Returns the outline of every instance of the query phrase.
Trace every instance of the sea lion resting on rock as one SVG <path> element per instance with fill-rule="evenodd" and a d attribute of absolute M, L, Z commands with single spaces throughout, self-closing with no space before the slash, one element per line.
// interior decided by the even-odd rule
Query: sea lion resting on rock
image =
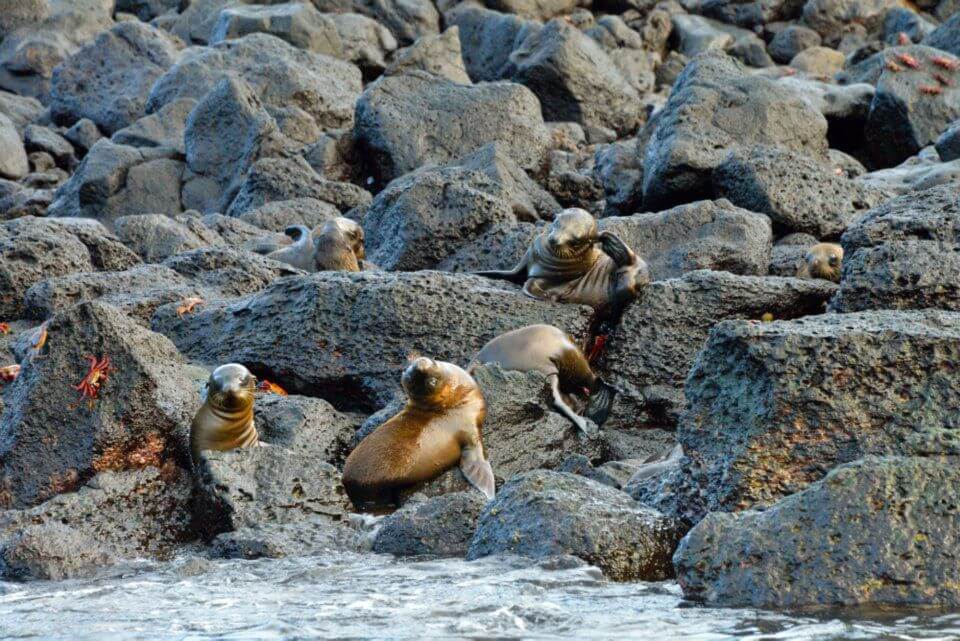
<path fill-rule="evenodd" d="M 811 246 L 804 259 L 798 267 L 797 274 L 798 278 L 821 279 L 839 283 L 844 252 L 842 246 L 832 243 L 821 243 Z"/>
<path fill-rule="evenodd" d="M 503 369 L 521 371 L 539 371 L 547 376 L 551 385 L 555 407 L 588 436 L 593 436 L 597 433 L 583 418 L 575 413 L 564 398 L 563 394 L 577 394 L 590 396 L 590 402 L 584 415 L 598 425 L 602 425 L 608 417 L 615 389 L 594 374 L 585 356 L 569 336 L 559 329 L 550 325 L 538 324 L 525 327 L 505 333 L 493 339 L 482 348 L 470 364 L 469 371 L 482 364 L 498 363 Z"/>
<path fill-rule="evenodd" d="M 314 271 L 314 249 L 311 229 L 304 225 L 294 225 L 286 228 L 283 232 L 294 241 L 292 245 L 280 248 L 267 254 L 268 258 L 289 264 L 297 268 L 307 271 Z"/>
<path fill-rule="evenodd" d="M 402 410 L 362 440 L 347 458 L 343 471 L 343 483 L 354 506 L 361 510 L 398 504 L 400 492 L 432 480 L 458 463 L 461 471 L 468 481 L 492 499 L 495 489 L 493 471 L 485 456 L 481 438 L 481 428 L 486 412 L 484 399 L 475 381 L 466 371 L 450 363 L 419 357 L 408 366 L 401 377 L 401 383 L 409 400 Z"/>
<path fill-rule="evenodd" d="M 338 217 L 327 222 L 314 233 L 314 264 L 310 271 L 347 271 L 356 272 L 368 267 L 365 258 L 364 233 L 362 227 L 355 221 L 342 217 Z"/>
<path fill-rule="evenodd" d="M 243 365 L 229 363 L 215 369 L 205 386 L 206 396 L 191 425 L 190 443 L 194 464 L 199 464 L 201 452 L 205 450 L 222 451 L 259 445 L 258 435 L 254 425 L 253 407 L 256 384 L 256 379 Z"/>
<path fill-rule="evenodd" d="M 645 262 L 640 258 L 614 234 L 608 231 L 598 232 L 596 220 L 585 209 L 571 208 L 558 214 L 546 232 L 536 237 L 518 265 L 510 271 L 477 271 L 478 275 L 524 283 L 523 291 L 531 297 L 552 301 L 583 304 L 598 308 L 606 308 L 616 311 L 634 299 L 641 287 L 649 282 L 649 271 Z"/>

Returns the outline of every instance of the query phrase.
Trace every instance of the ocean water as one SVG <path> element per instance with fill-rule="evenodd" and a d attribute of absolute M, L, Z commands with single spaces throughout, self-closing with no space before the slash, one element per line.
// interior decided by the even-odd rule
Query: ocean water
<path fill-rule="evenodd" d="M 0 639 L 52 639 L 70 641 L 128 639 L 229 639 L 233 640 L 308 639 L 629 639 L 710 641 L 724 639 L 799 641 L 837 639 L 960 639 L 960 613 L 937 612 L 795 615 L 746 609 L 712 609 L 684 604 L 677 583 L 616 583 L 605 580 L 598 569 L 569 561 L 538 562 L 513 558 L 490 558 L 471 563 L 459 560 L 400 560 L 372 554 L 334 553 L 324 556 L 253 561 L 182 558 L 166 563 L 141 562 L 96 579 L 59 582 L 0 583 Z"/>

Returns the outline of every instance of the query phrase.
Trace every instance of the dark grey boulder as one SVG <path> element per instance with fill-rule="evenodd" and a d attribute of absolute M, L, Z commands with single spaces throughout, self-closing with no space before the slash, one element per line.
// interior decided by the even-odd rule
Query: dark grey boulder
<path fill-rule="evenodd" d="M 849 25 L 858 24 L 863 25 L 867 32 L 878 32 L 888 11 L 900 6 L 896 0 L 863 0 L 856 2 L 844 2 L 836 0 L 808 0 L 803 8 L 802 23 L 817 31 L 829 45 L 837 43 Z"/>
<path fill-rule="evenodd" d="M 455 25 L 445 30 L 442 34 L 424 36 L 408 47 L 399 50 L 385 70 L 385 75 L 399 75 L 414 70 L 419 70 L 446 78 L 458 84 L 471 84 L 471 79 L 467 72 L 462 55 L 459 28 Z"/>
<path fill-rule="evenodd" d="M 648 213 L 600 219 L 600 229 L 614 232 L 647 262 L 652 280 L 662 280 L 678 277 L 687 272 L 703 269 L 709 269 L 747 275 L 765 275 L 770 261 L 771 229 L 768 217 L 732 205 L 724 200 L 698 202 L 680 206 L 658 213 Z"/>
<path fill-rule="evenodd" d="M 595 179 L 602 185 L 605 199 L 604 216 L 626 216 L 642 210 L 643 170 L 643 158 L 637 139 L 627 139 L 607 145 L 598 145 L 595 154 L 593 173 Z"/>
<path fill-rule="evenodd" d="M 470 3 L 460 3 L 444 14 L 447 25 L 458 26 L 464 63 L 471 79 L 475 82 L 499 80 L 503 77 L 503 73 L 512 52 L 531 34 L 542 28 L 540 23 L 513 15 L 506 14 Z"/>
<path fill-rule="evenodd" d="M 349 506 L 339 473 L 333 466 L 301 451 L 289 450 L 278 445 L 263 445 L 223 452 L 206 451 L 201 456 L 193 512 L 197 529 L 204 538 L 210 539 L 223 532 L 275 523 L 288 523 L 325 516 L 342 518 Z"/>
<path fill-rule="evenodd" d="M 300 49 L 339 58 L 343 58 L 343 45 L 332 16 L 321 13 L 310 3 L 283 3 L 268 5 L 228 5 L 221 11 L 212 31 L 209 44 L 215 44 L 222 41 L 241 37 L 251 33 L 266 33 L 277 37 Z"/>
<path fill-rule="evenodd" d="M 484 174 L 458 167 L 430 168 L 412 172 L 391 182 L 373 201 L 363 218 L 367 254 L 372 262 L 387 270 L 413 270 L 433 268 L 493 225 L 513 225 L 517 219 L 498 182 Z"/>
<path fill-rule="evenodd" d="M 734 43 L 734 37 L 721 27 L 721 23 L 702 16 L 677 13 L 670 17 L 673 27 L 671 37 L 676 43 L 677 51 L 688 58 L 692 58 L 705 51 L 712 50 L 725 50 Z"/>
<path fill-rule="evenodd" d="M 145 214 L 134 216 L 126 216 L 118 218 L 114 221 L 114 230 L 120 240 L 139 255 L 146 262 L 159 262 L 175 254 L 205 246 L 225 244 L 219 235 L 203 226 L 197 219 L 184 217 L 179 220 L 160 214 Z"/>
<path fill-rule="evenodd" d="M 958 568 L 949 551 L 960 537 L 954 505 L 960 477 L 957 458 L 868 457 L 835 469 L 824 479 L 760 512 L 711 513 L 685 537 L 674 558 L 678 576 L 686 598 L 715 605 L 745 607 L 790 608 L 809 606 L 911 605 L 956 608 L 960 601 Z"/>
<path fill-rule="evenodd" d="M 548 144 L 548 133 L 543 123 L 538 100 L 529 89 L 513 83 L 492 83 L 480 85 L 461 85 L 423 72 L 413 71 L 406 75 L 385 77 L 370 85 L 357 103 L 354 135 L 361 154 L 366 154 L 372 177 L 382 184 L 427 164 L 445 164 L 491 142 L 502 142 L 512 158 L 524 169 L 533 169 L 539 165 Z"/>
<path fill-rule="evenodd" d="M 768 506 L 822 478 L 832 467 L 870 454 L 936 454 L 950 451 L 950 431 L 956 429 L 960 381 L 946 373 L 960 354 L 960 313 L 929 311 L 880 311 L 821 315 L 798 320 L 768 323 L 724 322 L 714 328 L 686 383 L 687 411 L 680 423 L 678 436 L 689 462 L 682 470 L 703 492 L 707 511 L 728 511 Z M 889 384 L 889 373 L 896 371 L 896 385 Z"/>
<path fill-rule="evenodd" d="M 511 54 L 503 75 L 530 88 L 539 98 L 544 119 L 551 121 L 572 121 L 588 127 L 611 128 L 619 134 L 625 134 L 635 129 L 638 123 L 640 98 L 633 86 L 627 82 L 599 44 L 563 19 L 554 19 L 538 30 L 531 33 Z"/>
<path fill-rule="evenodd" d="M 302 224 L 312 228 L 320 227 L 324 222 L 340 215 L 340 211 L 333 205 L 315 198 L 301 197 L 287 200 L 271 201 L 253 209 L 246 210 L 238 219 L 269 231 L 281 232 L 289 226 Z"/>
<path fill-rule="evenodd" d="M 888 167 L 899 163 L 936 141 L 952 122 L 960 118 L 960 70 L 960 58 L 928 46 L 914 45 L 889 49 L 883 55 L 897 63 L 901 69 L 895 72 L 884 66 L 877 84 L 877 88 L 865 126 L 865 136 L 869 153 L 876 167 Z M 915 70 L 896 59 L 897 55 L 911 55 L 921 67 Z M 936 57 L 942 57 L 955 66 L 953 70 L 937 66 L 932 59 Z M 946 80 L 945 84 L 934 78 L 932 73 L 937 73 Z"/>
<path fill-rule="evenodd" d="M 949 126 L 947 130 L 942 133 L 935 143 L 936 149 L 941 160 L 946 161 L 951 161 L 960 159 L 960 120 L 957 120 Z"/>
<path fill-rule="evenodd" d="M 114 560 L 101 543 L 88 534 L 58 523 L 51 523 L 43 525 L 30 526 L 0 544 L 0 574 L 9 580 L 52 580 L 57 581 L 94 575 L 103 568 L 112 564 Z"/>
<path fill-rule="evenodd" d="M 677 80 L 652 132 L 644 157 L 644 206 L 652 210 L 708 197 L 711 191 L 710 178 L 713 169 L 721 164 L 733 147 L 760 145 L 779 147 L 822 158 L 826 152 L 827 123 L 822 114 L 812 108 L 791 88 L 759 76 L 747 76 L 740 65 L 721 53 L 707 52 L 691 62 Z"/>
<path fill-rule="evenodd" d="M 257 398 L 254 409 L 256 425 L 261 441 L 307 455 L 315 460 L 337 465 L 343 462 L 350 442 L 361 421 L 358 416 L 339 412 L 324 400 L 303 396 L 282 396 L 268 394 Z"/>
<path fill-rule="evenodd" d="M 75 489 L 94 474 L 104 470 L 120 470 L 183 465 L 189 421 L 199 404 L 192 381 L 184 370 L 184 361 L 170 340 L 146 330 L 114 308 L 100 303 L 83 303 L 54 316 L 47 325 L 49 339 L 44 357 L 25 360 L 20 374 L 4 395 L 7 405 L 0 421 L 0 431 L 7 435 L 0 456 L 0 479 L 6 489 L 8 506 L 21 508 L 35 505 L 57 494 Z M 91 354 L 97 358 L 108 357 L 114 370 L 101 384 L 96 399 L 85 399 L 74 386 L 87 374 L 90 364 L 85 357 Z"/>
<path fill-rule="evenodd" d="M 461 272 L 508 269 L 516 265 L 523 256 L 534 237 L 545 230 L 543 226 L 526 223 L 519 223 L 511 226 L 495 226 L 461 248 L 454 254 L 443 261 L 437 268 L 444 271 Z"/>
<path fill-rule="evenodd" d="M 188 316 L 178 317 L 173 309 L 163 307 L 152 320 L 154 328 L 172 337 L 184 354 L 206 363 L 241 362 L 268 379 L 281 382 L 288 391 L 326 398 L 340 409 L 359 408 L 374 410 L 392 400 L 402 370 L 411 352 L 463 363 L 493 337 L 511 329 L 537 322 L 551 323 L 577 336 L 585 336 L 591 313 L 588 307 L 547 303 L 525 297 L 516 288 L 480 277 L 434 272 L 325 272 L 303 277 L 280 279 L 257 294 L 229 302 L 212 302 Z M 456 340 L 451 341 L 451 327 L 456 327 Z"/>
<path fill-rule="evenodd" d="M 465 557 L 475 532 L 477 521 L 487 502 L 483 495 L 475 490 L 447 494 L 431 498 L 422 502 L 408 502 L 404 507 L 385 518 L 379 525 L 372 546 L 373 552 L 407 556 L 427 555 L 441 557 Z"/>
<path fill-rule="evenodd" d="M 26 176 L 30 170 L 27 154 L 21 136 L 12 120 L 0 112 L 0 178 L 6 178 L 18 180 Z"/>
<path fill-rule="evenodd" d="M 547 21 L 553 18 L 570 14 L 577 8 L 578 4 L 577 0 L 490 0 L 484 3 L 489 8 L 505 13 L 517 15 L 533 20 L 542 21 Z"/>
<path fill-rule="evenodd" d="M 196 105 L 197 101 L 191 98 L 187 98 L 172 101 L 153 113 L 145 116 L 128 126 L 114 133 L 110 139 L 117 144 L 135 147 L 161 147 L 174 149 L 182 154 L 186 154 L 185 144 L 184 140 L 187 120 Z"/>
<path fill-rule="evenodd" d="M 193 224 L 198 222 L 228 245 L 240 248 L 256 247 L 259 243 L 271 241 L 275 242 L 282 240 L 289 242 L 290 238 L 281 233 L 269 233 L 261 228 L 236 218 L 217 213 L 208 214 L 198 217 L 193 216 L 197 212 L 190 212 L 181 217 Z"/>
<path fill-rule="evenodd" d="M 387 66 L 387 62 L 398 47 L 398 43 L 389 29 L 367 16 L 355 13 L 335 14 L 331 16 L 343 44 L 343 57 L 359 67 L 367 79 L 374 79 L 382 74 Z"/>
<path fill-rule="evenodd" d="M 601 568 L 612 580 L 662 580 L 673 575 L 670 558 L 684 530 L 677 522 L 635 502 L 626 494 L 581 476 L 551 471 L 539 470 L 516 476 L 509 481 L 483 511 L 467 555 L 468 560 L 496 554 L 513 554 L 535 558 L 544 558 L 566 554 L 575 556 Z"/>
<path fill-rule="evenodd" d="M 913 10 L 902 7 L 898 7 L 887 12 L 883 24 L 883 41 L 889 45 L 903 44 L 901 34 L 905 35 L 911 43 L 920 43 L 923 39 L 937 28 L 935 23 L 929 21 Z"/>
<path fill-rule="evenodd" d="M 821 37 L 816 31 L 801 25 L 791 25 L 778 31 L 768 45 L 768 50 L 773 60 L 780 64 L 788 64 L 799 52 L 821 44 Z"/>
<path fill-rule="evenodd" d="M 847 230 L 841 241 L 847 253 L 851 254 L 861 248 L 875 246 L 889 242 L 911 240 L 926 240 L 953 243 L 960 242 L 960 195 L 955 185 L 939 185 L 931 189 L 896 197 L 874 208 Z"/>
<path fill-rule="evenodd" d="M 941 185 L 960 184 L 960 158 L 942 163 L 934 147 L 926 147 L 919 153 L 894 167 L 875 170 L 858 176 L 856 180 L 865 186 L 884 190 L 890 193 L 899 195 L 926 191 Z"/>
<path fill-rule="evenodd" d="M 37 221 L 35 223 L 45 227 L 49 225 L 62 227 L 75 236 L 88 250 L 91 262 L 94 268 L 101 271 L 120 271 L 138 264 L 142 262 L 137 255 L 125 245 L 103 225 L 96 220 L 84 218 L 58 218 L 46 217 L 43 222 Z"/>
<path fill-rule="evenodd" d="M 70 126 L 82 118 L 90 118 L 104 133 L 111 134 L 131 124 L 143 116 L 147 97 L 155 81 L 177 61 L 179 52 L 174 40 L 166 33 L 148 25 L 134 21 L 120 23 L 80 50 L 56 69 L 53 75 L 50 108 L 53 119 L 60 124 Z"/>
<path fill-rule="evenodd" d="M 117 0 L 116 5 L 116 11 L 135 15 L 142 21 L 147 22 L 161 15 L 177 9 L 180 5 L 179 0 Z"/>
<path fill-rule="evenodd" d="M 550 220 L 562 208 L 552 195 L 539 186 L 512 158 L 508 148 L 500 141 L 483 146 L 453 164 L 464 168 L 483 173 L 498 183 L 518 220 L 530 222 L 540 219 Z"/>
<path fill-rule="evenodd" d="M 607 486 L 617 489 L 621 489 L 622 483 L 614 476 L 594 466 L 588 457 L 581 454 L 574 454 L 566 457 L 560 465 L 556 467 L 556 471 L 580 475 Z"/>
<path fill-rule="evenodd" d="M 338 13 L 357 12 L 369 17 L 388 28 L 402 45 L 411 44 L 419 38 L 439 33 L 440 29 L 440 15 L 434 3 L 429 0 L 314 0 L 314 5 L 324 12 Z"/>
<path fill-rule="evenodd" d="M 892 194 L 883 190 L 872 188 L 838 175 L 832 165 L 799 153 L 780 148 L 756 147 L 732 152 L 713 172 L 713 183 L 716 194 L 747 210 L 765 213 L 771 218 L 775 234 L 806 233 L 821 239 L 834 239 L 839 237 L 849 225 L 873 207 L 888 199 Z"/>
<path fill-rule="evenodd" d="M 22 96 L 12 93 L 0 90 L 0 112 L 7 116 L 14 124 L 18 130 L 22 130 L 29 124 L 38 120 L 45 109 L 40 101 L 28 96 Z"/>
<path fill-rule="evenodd" d="M 301 271 L 287 264 L 267 258 L 239 248 L 223 246 L 208 246 L 176 254 L 165 260 L 163 264 L 190 281 L 192 286 L 201 291 L 205 298 L 229 298 L 242 296 L 258 291 L 275 280 L 292 275 L 303 275 Z"/>
<path fill-rule="evenodd" d="M 92 121 L 84 117 L 63 133 L 65 137 L 73 145 L 77 152 L 78 158 L 82 158 L 103 135 Z"/>
<path fill-rule="evenodd" d="M 701 9 L 704 15 L 726 23 L 749 29 L 785 20 L 792 20 L 798 17 L 804 5 L 804 0 L 706 0 L 701 4 Z"/>
<path fill-rule="evenodd" d="M 923 44 L 948 52 L 956 56 L 960 56 L 960 13 L 956 13 L 948 17 L 941 25 L 924 39 Z"/>
<path fill-rule="evenodd" d="M 299 557 L 319 555 L 326 552 L 355 551 L 360 547 L 359 532 L 338 521 L 325 517 L 317 517 L 290 523 L 265 523 L 221 533 L 210 542 L 209 553 L 213 558 L 248 559 Z"/>
<path fill-rule="evenodd" d="M 778 241 L 772 248 L 770 270 L 770 275 L 790 277 L 794 277 L 809 248 L 818 243 L 819 239 L 808 234 L 797 233 L 788 235 Z"/>

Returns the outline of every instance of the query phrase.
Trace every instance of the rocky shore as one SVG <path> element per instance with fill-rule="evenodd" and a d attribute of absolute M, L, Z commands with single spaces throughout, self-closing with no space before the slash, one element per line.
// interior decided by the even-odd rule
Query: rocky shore
<path fill-rule="evenodd" d="M 960 4 L 955 0 L 481 0 L 328 0 L 259 4 L 232 0 L 0 0 L 0 577 L 19 580 L 84 577 L 125 559 L 190 554 L 213 559 L 306 556 L 333 549 L 416 557 L 579 557 L 616 581 L 677 579 L 687 599 L 716 605 L 791 608 L 842 605 L 960 606 Z M 555 409 L 547 376 L 484 364 L 473 373 L 487 403 L 482 439 L 498 486 L 489 503 L 455 468 L 405 496 L 403 507 L 370 525 L 346 497 L 341 470 L 353 447 L 403 406 L 399 375 L 414 354 L 465 365 L 498 334 L 540 322 L 561 328 L 586 349 L 604 335 L 593 369 L 619 391 L 598 436 L 584 434 Z M 585 208 L 647 263 L 651 281 L 612 326 L 589 306 L 529 298 L 518 285 L 469 272 L 510 269 L 562 208 Z M 259 392 L 253 414 L 262 447 L 208 453 L 194 466 L 188 436 L 210 371 L 232 361 L 281 388 Z M 315 230 L 342 215 L 361 224 L 363 271 L 306 271 L 266 254 L 291 243 L 285 230 L 296 224 Z M 839 282 L 797 276 L 810 246 L 837 242 L 844 252 Z"/>

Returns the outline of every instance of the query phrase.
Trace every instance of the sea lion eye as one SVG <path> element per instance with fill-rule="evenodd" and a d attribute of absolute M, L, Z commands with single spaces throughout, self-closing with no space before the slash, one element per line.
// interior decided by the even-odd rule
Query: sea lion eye
<path fill-rule="evenodd" d="M 426 386 L 430 389 L 434 389 L 437 387 L 439 380 L 435 377 L 429 377 L 426 382 Z"/>
<path fill-rule="evenodd" d="M 835 266 L 839 264 L 839 258 L 836 256 L 831 256 L 829 259 L 829 264 L 833 266 Z"/>

